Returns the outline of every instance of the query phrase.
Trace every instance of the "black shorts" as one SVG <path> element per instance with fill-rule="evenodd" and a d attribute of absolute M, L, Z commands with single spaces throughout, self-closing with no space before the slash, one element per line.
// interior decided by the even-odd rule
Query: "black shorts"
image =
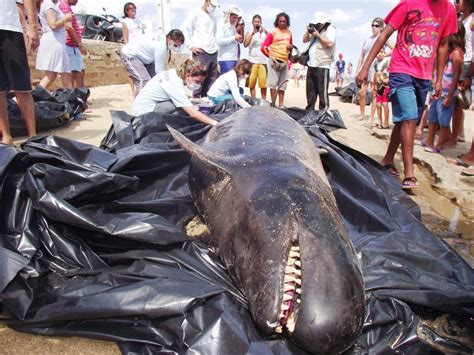
<path fill-rule="evenodd" d="M 25 92 L 32 90 L 31 85 L 30 74 L 27 56 L 23 34 L 18 32 L 2 30 L 0 30 L 0 92 L 16 91 Z"/>

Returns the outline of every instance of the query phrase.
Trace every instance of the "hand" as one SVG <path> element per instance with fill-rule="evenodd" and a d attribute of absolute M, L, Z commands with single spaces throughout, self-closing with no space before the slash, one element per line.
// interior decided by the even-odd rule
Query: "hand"
<path fill-rule="evenodd" d="M 81 44 L 79 47 L 79 48 L 81 55 L 87 55 L 88 52 L 86 47 L 85 47 Z"/>
<path fill-rule="evenodd" d="M 214 120 L 209 124 L 212 126 L 214 126 L 218 124 L 220 122 L 218 121 Z"/>
<path fill-rule="evenodd" d="M 450 107 L 450 106 L 452 102 L 452 96 L 450 95 L 448 95 L 444 98 L 443 102 L 443 106 L 446 108 Z"/>
<path fill-rule="evenodd" d="M 320 32 L 316 30 L 314 30 L 314 32 L 310 35 L 314 38 L 319 38 L 320 36 Z"/>
<path fill-rule="evenodd" d="M 243 37 L 242 35 L 238 33 L 237 35 L 236 33 L 235 39 L 237 42 L 241 42 L 243 38 Z"/>
<path fill-rule="evenodd" d="M 466 76 L 463 81 L 462 84 L 462 90 L 465 91 L 466 89 L 470 89 L 472 84 L 472 80 L 471 77 L 467 76 Z"/>
<path fill-rule="evenodd" d="M 356 83 L 359 88 L 364 84 L 367 84 L 368 73 L 368 69 L 365 69 L 363 66 L 358 73 L 356 77 Z"/>
<path fill-rule="evenodd" d="M 39 37 L 37 29 L 30 26 L 29 25 L 26 29 L 25 36 L 26 40 L 26 44 L 30 46 L 31 50 L 35 50 L 39 45 Z"/>
<path fill-rule="evenodd" d="M 196 55 L 201 53 L 204 51 L 200 48 L 196 47 L 192 47 L 190 48 L 192 52 L 192 53 Z"/>
<path fill-rule="evenodd" d="M 287 47 L 287 49 L 290 53 L 292 51 L 293 47 L 293 45 L 292 44 L 288 44 Z"/>
<path fill-rule="evenodd" d="M 64 15 L 63 19 L 64 23 L 67 23 L 72 21 L 72 19 L 76 16 L 72 13 L 67 13 L 69 14 Z"/>
<path fill-rule="evenodd" d="M 441 97 L 442 89 L 442 85 L 441 81 L 436 81 L 435 85 L 434 86 L 434 91 L 432 95 L 433 100 L 435 100 Z"/>

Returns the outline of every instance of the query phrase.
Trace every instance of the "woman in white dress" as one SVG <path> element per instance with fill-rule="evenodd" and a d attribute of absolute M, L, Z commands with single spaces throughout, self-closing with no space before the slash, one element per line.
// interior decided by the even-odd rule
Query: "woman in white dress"
<path fill-rule="evenodd" d="M 146 26 L 138 19 L 136 17 L 136 12 L 137 12 L 135 4 L 131 2 L 127 2 L 124 6 L 124 16 L 122 20 L 123 41 L 126 44 L 133 39 L 138 38 L 144 35 Z"/>
<path fill-rule="evenodd" d="M 72 89 L 71 77 L 71 73 L 69 65 L 69 58 L 66 49 L 66 27 L 71 25 L 73 14 L 64 15 L 59 9 L 56 4 L 58 0 L 44 0 L 40 8 L 39 16 L 43 33 L 37 53 L 36 65 L 36 69 L 46 71 L 45 75 L 38 84 L 46 89 L 53 83 L 59 73 L 61 74 L 62 86 L 68 89 Z"/>

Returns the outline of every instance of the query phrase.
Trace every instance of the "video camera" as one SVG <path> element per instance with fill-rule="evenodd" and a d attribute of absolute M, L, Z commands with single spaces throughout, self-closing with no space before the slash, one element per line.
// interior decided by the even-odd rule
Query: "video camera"
<path fill-rule="evenodd" d="M 330 23 L 328 22 L 323 24 L 321 23 L 316 24 L 312 23 L 309 23 L 308 26 L 308 32 L 311 34 L 315 32 L 316 31 L 320 32 L 324 31 L 329 27 Z"/>

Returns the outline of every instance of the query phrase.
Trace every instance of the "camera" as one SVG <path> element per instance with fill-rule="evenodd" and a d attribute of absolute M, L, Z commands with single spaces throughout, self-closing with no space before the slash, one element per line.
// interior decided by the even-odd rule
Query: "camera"
<path fill-rule="evenodd" d="M 257 26 L 255 26 L 255 30 L 258 31 L 260 31 L 261 26 L 259 25 Z"/>
<path fill-rule="evenodd" d="M 308 33 L 313 34 L 316 29 L 316 25 L 311 23 L 309 23 L 308 26 Z"/>

